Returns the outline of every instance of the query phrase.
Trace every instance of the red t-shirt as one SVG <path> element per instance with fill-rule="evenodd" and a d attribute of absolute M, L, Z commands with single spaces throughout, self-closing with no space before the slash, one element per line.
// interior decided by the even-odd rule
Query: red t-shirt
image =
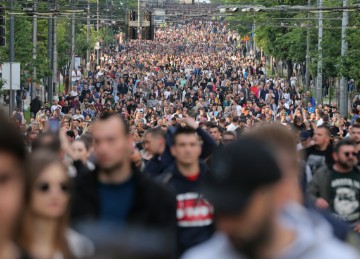
<path fill-rule="evenodd" d="M 196 181 L 199 177 L 199 173 L 196 174 L 191 176 L 187 176 L 186 178 L 190 181 Z"/>

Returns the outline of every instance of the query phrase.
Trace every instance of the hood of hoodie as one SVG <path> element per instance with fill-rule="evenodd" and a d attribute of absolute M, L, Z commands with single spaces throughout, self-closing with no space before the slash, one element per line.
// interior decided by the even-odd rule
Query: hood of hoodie
<path fill-rule="evenodd" d="M 299 205 L 294 203 L 287 206 L 279 218 L 279 222 L 285 227 L 294 231 L 296 236 L 295 240 L 286 248 L 273 258 L 286 259 L 295 258 L 293 259 L 332 258 L 360 258 L 354 250 L 345 244 L 336 239 L 335 238 L 331 227 L 321 215 L 314 211 L 306 209 Z"/>
<path fill-rule="evenodd" d="M 308 210 L 297 204 L 289 204 L 282 213 L 278 217 L 279 222 L 285 227 L 294 231 L 296 237 L 291 244 L 272 257 L 271 259 L 355 259 L 359 259 L 360 255 L 352 248 L 346 244 L 341 242 L 333 237 L 330 225 L 315 211 Z M 228 238 L 222 233 L 218 232 L 208 241 L 188 251 L 181 259 L 196 259 L 200 258 L 215 259 L 251 259 L 238 254 L 231 244 Z"/>

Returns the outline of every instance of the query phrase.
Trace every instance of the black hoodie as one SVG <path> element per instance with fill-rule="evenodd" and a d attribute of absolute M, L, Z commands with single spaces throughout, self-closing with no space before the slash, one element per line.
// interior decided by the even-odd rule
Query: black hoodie
<path fill-rule="evenodd" d="M 160 176 L 160 180 L 170 189 L 175 196 L 177 200 L 178 243 L 178 248 L 179 254 L 181 254 L 188 249 L 207 240 L 211 237 L 215 230 L 213 220 L 213 207 L 203 196 L 200 191 L 200 186 L 208 169 L 205 163 L 200 163 L 200 171 L 197 179 L 189 179 L 181 174 L 175 164 L 168 168 L 164 174 Z"/>

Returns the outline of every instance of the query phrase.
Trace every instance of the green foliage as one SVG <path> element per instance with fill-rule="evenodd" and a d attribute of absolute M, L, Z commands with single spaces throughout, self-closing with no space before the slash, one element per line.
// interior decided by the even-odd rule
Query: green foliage
<path fill-rule="evenodd" d="M 354 28 L 349 27 L 346 39 L 348 43 L 348 51 L 346 56 L 344 60 L 343 66 L 341 67 L 342 71 L 346 77 L 351 78 L 355 80 L 355 82 L 359 82 L 360 80 L 360 70 L 359 66 L 360 54 L 360 45 L 359 47 L 360 39 L 360 32 L 359 28 L 360 24 L 360 14 L 356 13 L 358 14 L 354 15 L 350 21 L 352 25 L 353 23 Z"/>
<path fill-rule="evenodd" d="M 307 28 L 310 28 L 310 57 L 311 61 L 310 68 L 310 73 L 316 77 L 318 56 L 318 25 L 317 14 L 313 13 L 310 14 L 310 19 L 307 19 L 307 14 L 301 12 L 283 11 L 279 11 L 257 12 L 238 12 L 227 18 L 230 24 L 230 28 L 237 30 L 242 36 L 251 33 L 251 28 L 254 23 L 255 27 L 255 37 L 256 45 L 262 48 L 266 55 L 275 57 L 276 60 L 282 60 L 287 62 L 305 62 L 306 56 L 306 44 Z M 322 44 L 323 54 L 323 74 L 325 78 L 336 77 L 340 75 L 344 75 L 348 78 L 352 78 L 359 82 L 360 78 L 359 59 L 360 61 L 360 14 L 357 12 L 349 12 L 350 20 L 347 35 L 347 40 L 349 47 L 346 57 L 342 61 L 341 54 L 341 12 L 325 12 L 323 15 L 324 21 L 323 40 Z M 254 0 L 251 5 L 262 5 L 268 7 L 283 5 L 288 5 L 307 6 L 307 0 L 270 0 L 266 1 L 258 0 Z M 249 1 L 245 0 L 221 0 L 223 4 L 249 5 Z M 324 0 L 323 6 L 328 7 L 341 6 L 343 1 Z M 316 1 L 312 0 L 312 6 L 316 5 Z M 349 3 L 354 4 L 354 0 Z"/>
<path fill-rule="evenodd" d="M 25 82 L 28 78 L 32 76 L 34 68 L 36 67 L 37 76 L 36 81 L 40 81 L 45 77 L 50 75 L 48 55 L 47 39 L 48 33 L 48 19 L 38 18 L 37 51 L 37 59 L 33 61 L 32 27 L 33 17 L 23 14 L 14 16 L 15 26 L 15 62 L 21 62 L 21 68 L 22 82 Z M 77 56 L 86 57 L 88 46 L 92 52 L 96 41 L 101 41 L 108 43 L 113 43 L 113 32 L 111 28 L 106 29 L 102 23 L 98 32 L 94 25 L 95 21 L 92 21 L 90 33 L 90 44 L 88 44 L 87 38 L 86 13 L 78 16 L 76 23 L 75 53 Z M 64 67 L 69 64 L 71 45 L 71 21 L 69 16 L 62 16 L 57 18 L 57 38 L 58 68 L 61 72 Z M 99 9 L 101 17 L 115 18 L 118 17 L 121 19 L 125 16 L 125 8 L 135 8 L 138 1 L 130 0 L 99 0 L 100 7 Z M 0 48 L 0 64 L 9 61 L 9 16 L 6 20 L 7 24 L 7 46 Z M 51 5 L 51 1 L 45 0 L 38 0 L 37 10 L 40 12 L 48 12 Z M 71 9 L 70 0 L 55 0 L 61 10 Z M 22 12 L 24 1 L 14 1 L 14 9 L 17 12 Z M 75 9 L 80 6 L 84 7 L 87 6 L 87 0 L 74 0 Z M 89 0 L 92 15 L 96 12 L 96 6 L 97 0 Z M 6 0 L 5 5 L 9 5 Z"/>

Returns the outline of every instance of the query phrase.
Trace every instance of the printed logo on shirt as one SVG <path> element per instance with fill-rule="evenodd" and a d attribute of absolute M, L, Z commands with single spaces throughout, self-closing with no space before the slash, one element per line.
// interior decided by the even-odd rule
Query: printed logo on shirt
<path fill-rule="evenodd" d="M 360 182 L 353 179 L 347 178 L 339 178 L 331 181 L 331 185 L 333 196 L 333 210 L 335 214 L 343 220 L 350 222 L 354 222 L 360 219 L 360 206 L 359 202 L 360 192 Z"/>
<path fill-rule="evenodd" d="M 201 227 L 211 225 L 213 221 L 213 207 L 208 201 L 203 198 L 201 194 L 195 193 L 185 193 L 183 194 L 178 194 L 176 198 L 177 198 L 177 215 L 178 225 L 181 227 Z"/>

